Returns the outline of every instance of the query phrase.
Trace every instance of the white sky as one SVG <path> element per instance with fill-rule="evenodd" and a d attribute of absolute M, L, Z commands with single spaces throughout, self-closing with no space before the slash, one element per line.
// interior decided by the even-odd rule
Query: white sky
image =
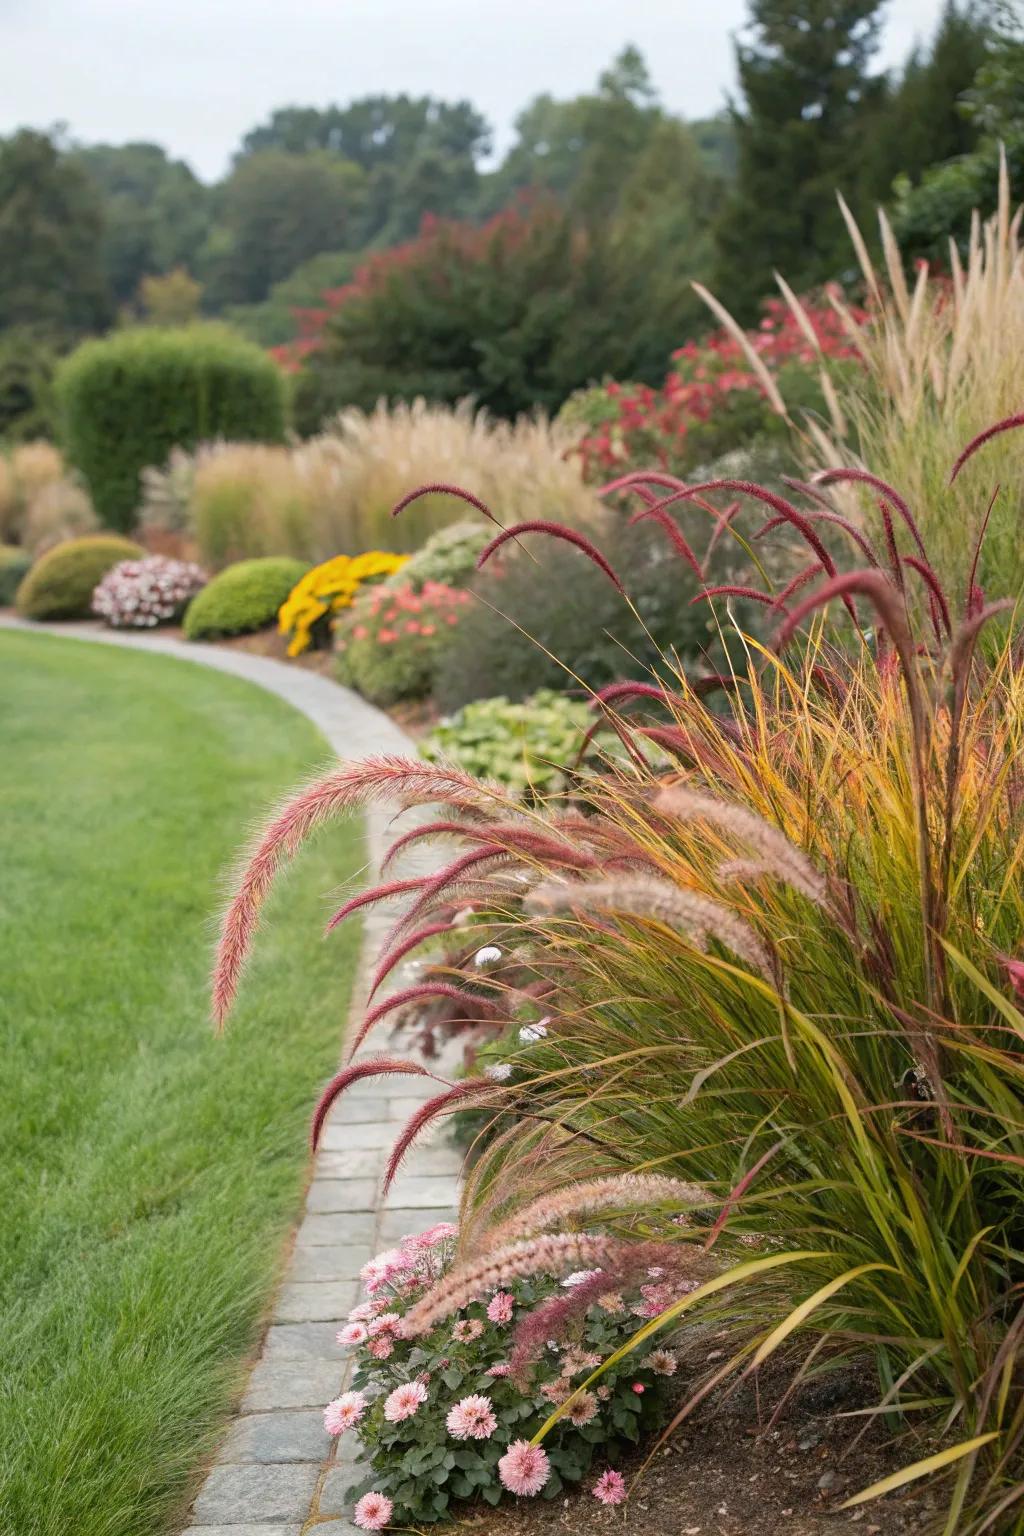
<path fill-rule="evenodd" d="M 88 142 L 142 139 L 161 143 L 207 179 L 219 177 L 242 135 L 279 105 L 342 102 L 371 93 L 431 94 L 472 100 L 496 128 L 499 147 L 507 143 L 514 117 L 529 98 L 543 90 L 564 98 L 592 87 L 599 73 L 627 41 L 641 48 L 665 105 L 689 118 L 709 115 L 721 106 L 734 81 L 731 35 L 747 16 L 743 0 L 398 0 L 0 0 L 0 135 L 24 125 L 44 128 L 63 120 L 77 140 Z M 941 11 L 941 0 L 888 0 L 882 65 L 901 62 L 914 41 L 931 35 Z"/>

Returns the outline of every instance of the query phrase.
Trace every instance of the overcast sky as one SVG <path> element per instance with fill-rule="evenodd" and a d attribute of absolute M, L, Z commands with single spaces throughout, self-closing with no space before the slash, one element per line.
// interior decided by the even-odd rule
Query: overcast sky
<path fill-rule="evenodd" d="M 81 142 L 143 140 L 159 142 L 209 180 L 220 176 L 243 133 L 279 105 L 341 102 L 369 93 L 407 93 L 471 99 L 496 128 L 499 147 L 507 144 L 514 116 L 530 97 L 544 90 L 565 97 L 590 88 L 609 59 L 630 40 L 642 49 L 665 105 L 689 118 L 709 115 L 720 107 L 734 82 L 731 34 L 745 20 L 746 0 L 392 0 L 0 0 L 0 135 L 22 125 L 46 127 L 62 120 Z M 915 40 L 933 32 L 942 0 L 888 0 L 882 63 L 901 62 Z"/>

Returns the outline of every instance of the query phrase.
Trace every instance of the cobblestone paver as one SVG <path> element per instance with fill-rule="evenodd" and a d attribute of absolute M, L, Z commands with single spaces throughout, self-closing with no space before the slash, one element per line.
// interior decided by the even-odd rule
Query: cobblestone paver
<path fill-rule="evenodd" d="M 194 1503 L 184 1536 L 347 1536 L 356 1529 L 346 1517 L 345 1488 L 358 1477 L 348 1443 L 331 1441 L 322 1428 L 322 1406 L 344 1388 L 351 1370 L 333 1336 L 356 1299 L 358 1271 L 371 1255 L 404 1235 L 456 1214 L 459 1159 L 455 1150 L 438 1139 L 423 1139 L 384 1201 L 379 1185 L 388 1150 L 416 1105 L 439 1090 L 434 1080 L 408 1078 L 359 1082 L 342 1098 L 326 1125 L 292 1254 L 260 1354 L 216 1459 Z M 314 722 L 339 758 L 353 761 L 380 753 L 412 753 L 411 743 L 390 719 L 351 692 L 314 673 L 244 652 L 177 641 L 163 636 L 122 634 L 90 625 L 53 626 L 53 634 L 137 648 L 211 666 L 275 692 Z M 366 815 L 369 875 L 380 866 L 392 813 L 375 808 Z M 362 976 L 354 990 L 354 1012 L 361 1008 L 366 975 L 388 922 L 372 914 L 364 924 Z M 16 620 L 0 619 L 0 624 L 21 627 Z"/>

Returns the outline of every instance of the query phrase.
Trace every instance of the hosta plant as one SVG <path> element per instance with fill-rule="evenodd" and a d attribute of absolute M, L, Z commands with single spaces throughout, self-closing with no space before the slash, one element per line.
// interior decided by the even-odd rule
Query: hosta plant
<path fill-rule="evenodd" d="M 327 1406 L 324 1417 L 329 1433 L 357 1435 L 370 1470 L 349 1492 L 359 1518 L 389 1506 L 388 1526 L 430 1523 L 449 1517 L 453 1501 L 479 1498 L 496 1505 L 505 1492 L 554 1499 L 565 1486 L 587 1478 L 607 1503 L 608 1466 L 663 1420 L 667 1386 L 678 1366 L 672 1350 L 655 1348 L 607 1369 L 595 1391 L 580 1393 L 541 1452 L 528 1443 L 555 1405 L 568 1401 L 578 1384 L 634 1332 L 637 1316 L 647 1316 L 667 1272 L 652 1264 L 652 1275 L 628 1298 L 609 1289 L 582 1310 L 569 1335 L 532 1351 L 514 1348 L 517 1325 L 544 1304 L 556 1304 L 593 1277 L 564 1262 L 552 1273 L 522 1276 L 511 1260 L 484 1293 L 423 1329 L 415 1313 L 424 1296 L 443 1284 L 453 1259 L 458 1228 L 443 1222 L 375 1257 L 362 1271 L 366 1292 L 337 1338 L 356 1355 L 352 1388 Z M 416 1333 L 405 1332 L 411 1316 Z"/>
<path fill-rule="evenodd" d="M 331 925 L 371 902 L 404 901 L 375 972 L 373 988 L 470 908 L 496 954 L 511 948 L 526 974 L 509 997 L 527 1036 L 502 1083 L 482 1074 L 441 1091 L 408 1124 L 393 1153 L 390 1175 L 426 1124 L 471 1104 L 508 1118 L 473 1169 L 455 1268 L 404 1319 L 409 1334 L 487 1296 L 497 1264 L 542 1268 L 545 1244 L 572 1245 L 575 1262 L 619 1289 L 648 1264 L 647 1241 L 678 1249 L 678 1275 L 666 1304 L 578 1387 L 592 1392 L 608 1370 L 669 1334 L 688 1362 L 679 1422 L 726 1382 L 757 1376 L 774 1422 L 801 1383 L 829 1374 L 876 1384 L 860 1423 L 894 1429 L 891 1476 L 850 1496 L 849 1507 L 930 1475 L 942 1483 L 942 1536 L 1003 1536 L 1024 1530 L 1024 1011 L 1024 641 L 1010 602 L 987 603 L 971 550 L 955 591 L 936 578 L 916 514 L 894 488 L 860 470 L 830 470 L 786 497 L 740 481 L 687 486 L 659 473 L 626 481 L 650 514 L 675 501 L 734 496 L 806 543 L 809 562 L 776 592 L 748 588 L 775 626 L 771 647 L 735 635 L 730 671 L 602 690 L 594 712 L 620 735 L 627 762 L 577 779 L 571 799 L 530 806 L 450 765 L 386 760 L 344 766 L 294 799 L 266 829 L 225 918 L 214 992 L 218 1014 L 227 1010 L 273 873 L 324 818 L 363 802 L 438 803 L 440 818 L 402 833 L 398 852 L 431 837 L 451 847 L 437 873 L 404 875 L 396 857 L 382 886 L 344 902 Z M 881 505 L 882 540 L 845 520 L 830 498 L 850 480 L 870 488 Z M 461 984 L 458 972 L 371 1003 L 352 1050 L 397 1008 Z M 326 1089 L 316 1121 L 357 1077 L 423 1069 L 385 1056 L 343 1069 Z M 519 1335 L 559 1339 L 594 1293 L 580 1286 L 575 1299 Z M 699 586 L 700 564 L 680 548 L 681 600 L 729 600 L 735 589 Z M 996 424 L 962 451 L 952 474 L 1024 421 L 1024 414 Z M 616 1205 L 646 1225 L 594 1235 L 595 1214 Z M 642 1180 L 657 1174 L 686 1186 L 654 1207 Z M 491 1008 L 476 960 L 464 972 L 479 1017 Z M 575 1392 L 532 1436 L 543 1445 L 578 1398 Z M 619 578 L 593 544 L 576 539 L 579 554 Z M 669 772 L 651 766 L 650 741 L 675 759 Z M 722 1340 L 718 1359 L 698 1347 L 709 1326 Z M 530 523 L 494 535 L 489 556 Z"/>
<path fill-rule="evenodd" d="M 585 701 L 573 700 L 550 689 L 541 689 L 520 703 L 513 703 L 503 697 L 476 700 L 441 722 L 420 745 L 420 753 L 429 761 L 452 761 L 476 776 L 498 781 L 518 796 L 533 799 L 566 786 L 568 771 L 578 757 L 592 717 Z"/>
<path fill-rule="evenodd" d="M 152 556 L 144 559 L 121 561 L 103 577 L 92 594 L 92 611 L 113 628 L 149 628 L 178 619 L 190 601 L 206 584 L 207 577 L 200 567 L 192 563 L 159 556 Z"/>
<path fill-rule="evenodd" d="M 406 563 L 408 557 L 374 550 L 352 557 L 340 555 L 316 566 L 302 577 L 279 610 L 278 625 L 280 633 L 289 637 L 288 656 L 297 656 L 312 645 L 321 646 L 329 643 L 332 618 L 351 606 L 363 587 L 396 574 Z"/>

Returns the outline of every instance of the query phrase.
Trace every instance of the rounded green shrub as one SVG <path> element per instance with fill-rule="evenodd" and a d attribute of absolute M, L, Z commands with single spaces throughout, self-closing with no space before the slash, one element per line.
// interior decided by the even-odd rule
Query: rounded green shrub
<path fill-rule="evenodd" d="M 142 327 L 84 343 L 59 367 L 55 387 L 61 434 L 68 455 L 85 476 L 98 514 L 109 527 L 130 529 L 140 497 L 140 475 L 145 467 L 164 464 L 175 447 L 190 449 L 203 441 L 219 437 L 248 441 L 281 441 L 286 425 L 286 384 L 279 367 L 259 348 L 221 326 L 205 325 L 167 330 Z"/>
<path fill-rule="evenodd" d="M 257 631 L 273 623 L 281 606 L 297 583 L 310 567 L 304 563 L 287 557 L 269 557 L 242 561 L 228 567 L 213 579 L 191 602 L 184 617 L 184 632 L 187 639 L 194 640 Z"/>
<path fill-rule="evenodd" d="M 54 547 L 33 565 L 19 585 L 15 598 L 17 609 L 22 616 L 38 620 L 87 618 L 91 616 L 91 602 L 94 589 L 110 569 L 123 560 L 144 557 L 145 551 L 133 541 L 113 534 L 100 534 L 66 541 Z"/>
<path fill-rule="evenodd" d="M 13 601 L 18 588 L 31 566 L 31 557 L 20 547 L 0 544 L 0 606 L 9 606 Z"/>

